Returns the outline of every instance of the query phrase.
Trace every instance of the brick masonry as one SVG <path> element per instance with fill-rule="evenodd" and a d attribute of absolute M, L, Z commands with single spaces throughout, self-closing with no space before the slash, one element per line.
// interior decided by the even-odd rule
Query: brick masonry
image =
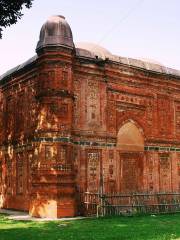
<path fill-rule="evenodd" d="M 74 216 L 79 213 L 78 205 L 79 193 L 87 191 L 96 192 L 103 188 L 104 193 L 125 192 L 178 192 L 180 188 L 180 77 L 146 70 L 128 65 L 107 60 L 99 62 L 94 59 L 86 59 L 76 55 L 73 49 L 60 46 L 42 48 L 38 53 L 37 59 L 25 67 L 1 80 L 0 99 L 0 140 L 1 144 L 0 159 L 0 201 L 1 207 L 12 209 L 28 210 L 32 216 L 47 217 L 59 217 Z"/>

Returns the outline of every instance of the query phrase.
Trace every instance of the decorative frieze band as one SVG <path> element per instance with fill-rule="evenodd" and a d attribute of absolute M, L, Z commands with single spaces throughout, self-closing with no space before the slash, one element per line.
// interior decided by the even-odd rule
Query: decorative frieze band
<path fill-rule="evenodd" d="M 70 137 L 41 137 L 37 138 L 34 138 L 31 143 L 26 144 L 22 145 L 18 145 L 14 146 L 16 149 L 17 152 L 17 149 L 22 150 L 25 148 L 31 149 L 33 147 L 32 142 L 36 143 L 41 142 L 52 142 L 57 143 L 55 142 L 65 143 L 69 143 L 81 146 L 92 147 L 116 147 L 116 143 L 108 142 L 99 142 L 84 140 L 74 140 Z M 144 151 L 154 151 L 159 152 L 163 151 L 170 152 L 180 152 L 180 147 L 172 146 L 158 146 L 154 145 L 156 146 L 146 146 L 144 147 Z M 1 150 L 4 150 L 8 147 L 6 146 L 1 146 Z"/>
<path fill-rule="evenodd" d="M 72 143 L 77 145 L 86 146 L 90 146 L 107 147 L 116 147 L 116 143 L 114 143 L 98 142 L 82 140 L 78 141 L 74 141 L 72 138 L 68 137 L 58 137 L 56 138 L 42 138 L 34 139 L 35 143 L 37 141 L 43 142 L 41 141 L 48 142 L 50 141 L 55 142 L 65 142 Z M 180 152 L 180 147 L 166 146 L 145 146 L 144 149 L 146 151 L 165 151 Z"/>
<path fill-rule="evenodd" d="M 180 152 L 180 148 L 171 146 L 145 146 L 144 149 L 146 151 L 165 151 L 170 152 L 168 151 L 175 152 Z"/>
<path fill-rule="evenodd" d="M 58 142 L 71 143 L 77 145 L 86 146 L 90 146 L 107 147 L 116 147 L 116 143 L 112 143 L 98 142 L 82 140 L 78 141 L 73 140 L 71 137 L 58 137 L 54 138 L 50 137 L 49 138 L 45 137 L 47 138 L 36 138 L 32 141 L 37 142 Z"/>

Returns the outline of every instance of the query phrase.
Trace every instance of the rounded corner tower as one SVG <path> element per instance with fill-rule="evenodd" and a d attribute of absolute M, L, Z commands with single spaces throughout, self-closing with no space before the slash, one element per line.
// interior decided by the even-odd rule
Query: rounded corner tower
<path fill-rule="evenodd" d="M 73 49 L 74 48 L 73 37 L 72 32 L 70 26 L 67 21 L 66 21 L 64 16 L 60 15 L 55 15 L 50 17 L 49 17 L 47 21 L 43 24 L 41 29 L 40 31 L 39 40 L 36 47 L 36 52 L 40 49 L 44 48 L 45 47 L 54 47 L 61 46 Z"/>
<path fill-rule="evenodd" d="M 34 174 L 34 181 L 35 185 L 32 188 L 32 193 L 30 207 L 30 215 L 38 217 L 71 217 L 76 215 L 77 208 L 76 199 L 75 175 L 74 171 L 72 154 L 73 150 L 73 143 L 71 139 L 72 120 L 74 95 L 73 88 L 73 60 L 74 46 L 71 28 L 63 16 L 51 16 L 42 26 L 38 43 L 36 49 L 38 55 L 37 62 L 37 71 L 36 98 L 38 103 L 40 120 L 35 134 L 38 141 L 37 148 L 39 152 L 39 156 L 37 158 L 41 171 L 41 177 L 39 177 L 39 172 Z M 44 188 L 44 184 L 41 178 L 46 179 L 47 190 Z M 49 155 L 50 151 L 53 155 Z"/>

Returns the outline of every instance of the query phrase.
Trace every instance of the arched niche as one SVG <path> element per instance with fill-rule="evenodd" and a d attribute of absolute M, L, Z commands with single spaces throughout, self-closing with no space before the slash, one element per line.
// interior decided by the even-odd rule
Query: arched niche
<path fill-rule="evenodd" d="M 126 151 L 144 151 L 144 138 L 142 133 L 140 129 L 131 121 L 125 123 L 119 130 L 117 137 L 117 146 L 119 150 Z"/>

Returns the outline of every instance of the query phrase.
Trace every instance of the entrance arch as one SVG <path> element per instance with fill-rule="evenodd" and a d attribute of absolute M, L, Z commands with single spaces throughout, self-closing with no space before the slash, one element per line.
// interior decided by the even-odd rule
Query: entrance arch
<path fill-rule="evenodd" d="M 132 121 L 129 121 L 123 125 L 119 130 L 118 134 L 117 135 L 117 150 L 119 151 L 119 155 L 120 159 L 119 166 L 120 175 L 119 184 L 120 192 L 126 193 L 141 192 L 143 191 L 143 172 L 144 166 L 143 162 L 144 154 L 143 155 L 144 147 L 144 138 L 142 130 Z"/>
<path fill-rule="evenodd" d="M 124 151 L 144 151 L 144 137 L 142 133 L 142 130 L 137 127 L 132 121 L 128 121 L 130 122 L 125 123 L 119 130 L 117 137 L 117 146 L 119 150 Z"/>

